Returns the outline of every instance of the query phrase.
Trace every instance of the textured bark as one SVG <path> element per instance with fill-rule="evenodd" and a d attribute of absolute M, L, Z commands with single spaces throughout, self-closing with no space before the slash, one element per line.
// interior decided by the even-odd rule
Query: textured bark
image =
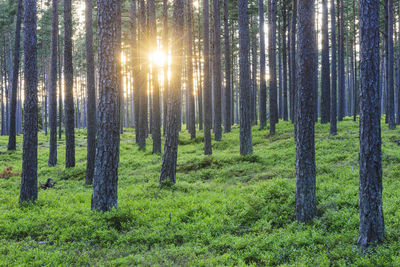
<path fill-rule="evenodd" d="M 8 150 L 16 150 L 16 113 L 18 81 L 18 77 L 20 57 L 20 34 L 21 30 L 22 12 L 22 0 L 18 0 L 17 15 L 16 27 L 15 36 L 14 56 L 13 63 L 14 63 L 12 73 L 13 71 L 12 79 L 12 83 L 10 107 L 10 116 L 9 135 Z"/>
<path fill-rule="evenodd" d="M 215 140 L 220 141 L 222 137 L 222 133 L 221 122 L 222 121 L 221 98 L 222 85 L 221 78 L 221 34 L 220 11 L 220 0 L 213 0 L 213 19 L 214 23 L 213 27 L 214 39 L 213 71 L 213 75 L 214 111 L 214 128 L 213 128 Z"/>
<path fill-rule="evenodd" d="M 266 127 L 267 120 L 266 113 L 266 78 L 265 55 L 265 44 L 264 21 L 264 0 L 258 0 L 259 23 L 260 46 L 260 87 L 259 102 L 260 124 L 260 128 L 262 129 Z"/>
<path fill-rule="evenodd" d="M 176 41 L 172 51 L 173 62 L 172 69 L 169 104 L 167 128 L 165 138 L 164 153 L 163 153 L 161 170 L 159 182 L 162 185 L 168 181 L 173 184 L 175 184 L 177 156 L 178 148 L 179 126 L 180 121 L 179 118 L 180 113 L 179 111 L 180 105 L 181 83 L 181 73 L 183 65 L 182 56 L 184 30 L 184 0 L 174 0 L 174 9 L 173 14 L 174 19 L 173 26 L 173 37 Z"/>
<path fill-rule="evenodd" d="M 159 69 L 157 64 L 152 64 L 152 80 L 153 86 L 152 115 L 152 129 L 153 149 L 153 153 L 161 153 L 161 125 L 160 102 L 160 89 L 158 77 Z M 150 46 L 153 50 L 153 51 L 157 49 L 157 38 L 156 17 L 156 13 L 154 0 L 148 0 L 149 10 L 149 16 L 150 38 L 151 42 Z"/>
<path fill-rule="evenodd" d="M 35 201 L 38 195 L 37 184 L 37 147 L 38 141 L 37 132 L 38 128 L 37 125 L 38 121 L 37 94 L 38 73 L 37 72 L 37 57 L 36 12 L 36 0 L 24 0 L 24 69 L 25 87 L 24 110 L 23 148 L 21 183 L 19 202 L 30 201 Z"/>
<path fill-rule="evenodd" d="M 393 42 L 393 0 L 387 0 L 388 9 L 388 28 L 387 30 L 388 34 L 387 38 L 388 44 L 387 46 L 388 50 L 387 78 L 388 106 L 388 115 L 387 113 L 388 119 L 389 129 L 396 129 L 395 118 L 394 95 L 394 79 L 393 75 L 394 71 L 394 65 Z"/>
<path fill-rule="evenodd" d="M 359 230 L 358 245 L 362 247 L 367 247 L 376 242 L 382 241 L 384 237 L 384 222 L 382 206 L 382 170 L 381 147 L 380 106 L 379 79 L 379 0 L 359 0 L 360 27 L 360 80 L 361 84 L 360 91 L 360 127 L 359 172 Z"/>
<path fill-rule="evenodd" d="M 315 193 L 316 189 L 315 156 L 314 127 L 314 102 L 315 97 L 314 86 L 315 86 L 314 77 L 316 69 L 316 59 L 315 55 L 316 44 L 315 40 L 314 11 L 314 0 L 298 1 L 298 20 L 297 65 L 297 71 L 296 76 L 298 97 L 296 122 L 297 126 L 296 145 L 296 220 L 303 222 L 311 221 L 316 214 L 316 198 Z"/>
<path fill-rule="evenodd" d="M 240 71 L 239 75 L 240 99 L 240 155 L 252 154 L 253 150 L 251 128 L 252 113 L 251 112 L 251 91 L 249 52 L 250 54 L 249 39 L 249 30 L 248 7 L 248 0 L 239 0 L 238 5 L 239 11 L 238 15 L 239 29 L 239 67 Z"/>
<path fill-rule="evenodd" d="M 296 35 L 297 13 L 297 0 L 293 0 L 292 3 L 292 13 L 291 28 L 290 49 L 290 63 L 291 67 L 290 72 L 291 72 L 290 93 L 290 113 L 291 121 L 295 123 L 295 113 L 296 83 L 296 78 L 295 80 L 296 72 Z"/>
<path fill-rule="evenodd" d="M 211 91 L 212 93 L 211 84 L 210 64 L 209 29 L 209 0 L 203 0 L 203 39 L 204 53 L 203 51 L 204 63 L 203 65 L 204 69 L 204 81 L 203 94 L 204 106 L 203 104 L 204 112 L 204 155 L 211 155 L 212 153 L 211 139 L 212 115 L 212 98 Z"/>
<path fill-rule="evenodd" d="M 321 123 L 328 123 L 330 120 L 330 80 L 329 45 L 328 20 L 328 13 L 327 0 L 322 0 L 322 40 L 321 77 L 321 106 L 320 104 L 321 110 Z"/>
<path fill-rule="evenodd" d="M 343 0 L 338 0 L 339 5 L 338 10 L 339 8 L 339 22 L 338 29 L 339 27 L 338 46 L 339 46 L 338 53 L 338 76 L 339 74 L 338 81 L 339 81 L 338 88 L 339 93 L 338 98 L 339 98 L 338 109 L 338 120 L 342 122 L 344 115 L 345 117 L 345 79 L 344 52 L 344 17 L 343 19 L 344 13 L 344 7 Z"/>
<path fill-rule="evenodd" d="M 276 65 L 276 0 L 269 0 L 269 7 L 268 5 L 269 13 L 269 32 L 268 30 L 269 36 L 268 40 L 269 62 L 269 100 L 270 122 L 270 135 L 275 135 L 275 125 L 278 120 L 277 94 L 277 88 Z"/>
<path fill-rule="evenodd" d="M 229 26 L 228 15 L 229 17 L 228 8 L 229 4 L 228 0 L 224 0 L 224 49 L 225 71 L 225 93 L 224 97 L 225 103 L 225 114 L 224 119 L 225 117 L 224 132 L 230 132 L 232 123 L 231 116 L 232 106 L 231 101 L 232 97 L 231 92 L 232 92 L 231 79 L 231 59 L 230 52 L 231 54 L 230 47 L 229 30 Z M 265 60 L 265 54 L 264 56 L 264 62 Z"/>
<path fill-rule="evenodd" d="M 195 114 L 195 100 L 194 96 L 195 94 L 193 82 L 193 51 L 192 22 L 192 0 L 187 0 L 187 21 L 186 25 L 187 33 L 187 51 L 186 49 L 187 57 L 187 65 L 186 69 L 187 73 L 187 87 L 189 99 L 189 107 L 188 111 L 189 111 L 188 125 L 191 137 L 192 140 L 196 137 Z"/>
<path fill-rule="evenodd" d="M 288 108 L 287 89 L 288 85 L 287 72 L 287 66 L 288 68 L 287 59 L 287 11 L 286 2 L 284 2 L 282 9 L 283 24 L 282 31 L 282 47 L 283 67 L 283 71 L 282 76 L 283 74 L 283 81 L 282 79 L 283 85 L 283 117 L 284 121 L 288 121 Z"/>
<path fill-rule="evenodd" d="M 118 69 L 120 62 L 120 43 L 116 42 L 121 26 L 121 20 L 117 18 L 121 16 L 121 2 L 117 0 L 97 0 L 98 10 L 99 59 L 99 115 L 97 127 L 97 144 L 95 170 L 93 182 L 92 209 L 105 212 L 117 207 L 117 192 L 118 174 L 119 152 L 120 130 L 120 116 L 119 111 L 120 83 Z"/>
<path fill-rule="evenodd" d="M 86 75 L 87 85 L 87 154 L 86 177 L 86 184 L 92 184 L 93 180 L 94 172 L 94 167 L 96 151 L 96 126 L 97 122 L 96 117 L 96 97 L 95 76 L 94 78 L 95 70 L 94 60 L 93 41 L 92 11 L 92 0 L 86 0 L 85 20 L 86 20 L 85 26 L 86 28 L 86 65 L 87 71 Z"/>
<path fill-rule="evenodd" d="M 72 21 L 71 4 L 71 0 L 64 0 L 64 75 L 65 87 L 64 85 L 65 103 L 64 105 L 65 109 L 65 123 L 66 145 L 66 153 L 65 162 L 66 168 L 75 167 L 75 148 L 74 125 L 74 108 L 73 85 L 73 73 L 72 50 Z"/>
<path fill-rule="evenodd" d="M 331 0 L 331 50 L 332 48 L 331 57 L 331 96 L 330 119 L 330 135 L 337 135 L 337 81 L 336 58 L 336 23 L 335 0 Z"/>
<path fill-rule="evenodd" d="M 48 165 L 51 166 L 55 166 L 57 163 L 57 66 L 57 57 L 58 35 L 58 0 L 52 0 L 52 19 L 51 42 L 50 69 L 49 99 L 49 117 L 50 139 L 50 143 Z"/>

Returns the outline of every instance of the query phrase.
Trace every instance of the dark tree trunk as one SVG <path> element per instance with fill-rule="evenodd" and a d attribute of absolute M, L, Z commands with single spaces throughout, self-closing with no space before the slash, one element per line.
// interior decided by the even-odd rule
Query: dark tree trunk
<path fill-rule="evenodd" d="M 86 9 L 85 13 L 86 27 L 86 62 L 87 72 L 86 76 L 87 80 L 87 154 L 86 177 L 86 184 L 92 184 L 93 180 L 94 172 L 94 167 L 96 151 L 96 126 L 97 122 L 96 117 L 96 91 L 94 74 L 95 74 L 94 56 L 93 45 L 93 37 L 92 14 L 92 0 L 86 0 Z"/>
<path fill-rule="evenodd" d="M 337 135 L 337 85 L 336 54 L 336 23 L 335 0 L 331 0 L 331 43 L 332 41 L 331 47 L 332 51 L 331 60 L 331 96 L 330 119 L 330 135 Z"/>
<path fill-rule="evenodd" d="M 290 49 L 290 62 L 291 68 L 290 72 L 291 72 L 290 94 L 290 98 L 291 102 L 290 107 L 290 111 L 291 121 L 295 123 L 295 114 L 296 82 L 296 77 L 295 79 L 296 73 L 296 35 L 297 13 L 297 0 L 293 0 L 292 3 L 292 13 L 291 28 Z"/>
<path fill-rule="evenodd" d="M 251 47 L 251 95 L 251 103 L 252 121 L 252 125 L 257 125 L 257 109 L 256 100 L 258 88 L 257 87 L 257 63 L 258 59 L 257 54 L 257 38 L 256 34 L 251 34 L 251 39 L 250 43 Z M 253 25 L 252 20 L 250 20 L 250 24 Z"/>
<path fill-rule="evenodd" d="M 193 49 L 192 26 L 192 0 L 187 0 L 187 57 L 187 88 L 189 96 L 189 107 L 188 111 L 189 111 L 188 125 L 191 137 L 193 140 L 196 136 L 195 113 L 195 101 L 194 94 L 195 94 L 193 82 L 193 54 L 192 47 Z"/>
<path fill-rule="evenodd" d="M 266 77 L 265 54 L 265 44 L 264 21 L 264 0 L 258 0 L 259 24 L 260 46 L 260 89 L 259 102 L 260 124 L 260 128 L 262 129 L 266 127 L 267 120 L 266 113 Z"/>
<path fill-rule="evenodd" d="M 167 121 L 167 117 L 169 92 L 168 67 L 168 63 L 167 61 L 165 65 L 164 63 L 163 72 L 164 77 L 163 82 L 163 132 L 165 136 Z M 167 0 L 163 0 L 163 35 L 162 37 L 164 53 L 168 54 L 168 40 L 169 36 L 168 29 L 168 2 Z"/>
<path fill-rule="evenodd" d="M 269 7 L 268 5 L 269 13 L 269 36 L 268 40 L 269 60 L 269 92 L 270 102 L 269 106 L 270 114 L 270 135 L 275 135 L 275 125 L 278 119 L 277 97 L 277 89 L 276 66 L 276 0 L 269 0 Z"/>
<path fill-rule="evenodd" d="M 159 182 L 162 185 L 167 182 L 174 184 L 175 182 L 179 132 L 179 116 L 181 85 L 181 73 L 183 65 L 182 57 L 183 43 L 182 38 L 184 35 L 184 0 L 174 0 L 174 10 L 173 36 L 174 40 L 177 40 L 172 50 L 172 55 L 174 62 L 172 66 L 171 88 L 168 109 L 168 119 L 165 140 L 164 151 L 162 159 L 162 164 Z"/>
<path fill-rule="evenodd" d="M 343 0 L 338 0 L 339 6 L 338 8 L 339 12 L 339 27 L 338 25 L 339 31 L 338 41 L 339 49 L 338 53 L 339 55 L 338 70 L 339 78 L 338 76 L 339 83 L 338 88 L 339 92 L 338 115 L 338 120 L 342 122 L 344 115 L 345 117 L 345 78 L 344 67 L 345 69 L 344 62 L 344 23 L 343 19 L 344 13 Z"/>
<path fill-rule="evenodd" d="M 231 116 L 231 112 L 232 108 L 231 101 L 232 96 L 231 95 L 232 88 L 231 83 L 231 60 L 230 53 L 231 53 L 230 49 L 229 26 L 228 15 L 229 17 L 228 8 L 229 3 L 228 0 L 224 0 L 224 45 L 225 73 L 225 116 L 224 132 L 230 132 L 232 123 Z M 265 60 L 265 54 L 264 56 L 264 62 Z"/>
<path fill-rule="evenodd" d="M 360 80 L 361 84 L 360 91 L 360 127 L 359 172 L 359 230 L 358 245 L 362 247 L 367 247 L 375 242 L 383 241 L 384 235 L 384 222 L 382 206 L 382 171 L 381 148 L 380 105 L 379 80 L 379 0 L 372 1 L 360 0 L 359 3 L 360 25 Z"/>
<path fill-rule="evenodd" d="M 213 128 L 215 139 L 216 141 L 220 141 L 222 137 L 222 132 L 221 123 L 222 119 L 221 106 L 221 93 L 222 89 L 221 76 L 221 36 L 220 13 L 220 0 L 213 0 L 213 16 L 214 26 L 213 30 L 214 36 L 214 41 L 213 74 L 214 112 L 214 128 Z"/>
<path fill-rule="evenodd" d="M 281 21 L 281 17 L 278 16 L 278 65 L 278 114 L 278 118 L 277 123 L 280 121 L 278 120 L 283 118 L 283 82 L 282 77 L 283 73 L 282 66 L 282 47 L 281 28 L 282 30 Z"/>
<path fill-rule="evenodd" d="M 395 119 L 394 96 L 394 79 L 393 75 L 394 71 L 394 65 L 393 42 L 393 0 L 387 0 L 388 9 L 388 27 L 387 31 L 388 33 L 387 38 L 388 46 L 387 44 L 388 51 L 387 78 L 388 105 L 388 115 L 387 113 L 388 119 L 389 129 L 396 129 Z"/>
<path fill-rule="evenodd" d="M 132 64 L 133 86 L 134 100 L 134 122 L 135 132 L 136 144 L 139 140 L 139 117 L 140 89 L 139 91 L 140 85 L 140 65 L 139 67 L 140 62 L 138 59 L 139 56 L 137 36 L 137 0 L 131 0 L 131 8 L 130 12 L 131 20 L 131 32 L 132 56 L 131 60 Z"/>
<path fill-rule="evenodd" d="M 303 222 L 311 221 L 316 214 L 316 197 L 315 193 L 316 189 L 315 156 L 314 127 L 314 104 L 315 100 L 314 89 L 315 85 L 314 78 L 314 74 L 316 70 L 316 64 L 315 51 L 316 47 L 314 27 L 314 0 L 298 1 L 298 30 L 297 71 L 296 75 L 297 85 L 297 114 L 296 118 L 297 122 L 296 149 L 296 220 Z"/>
<path fill-rule="evenodd" d="M 282 35 L 282 47 L 283 67 L 283 117 L 284 121 L 288 121 L 288 108 L 287 89 L 288 85 L 287 74 L 287 66 L 288 68 L 287 59 L 287 11 L 286 2 L 284 2 L 282 9 L 283 22 Z"/>
<path fill-rule="evenodd" d="M 37 101 L 37 85 L 38 81 L 37 66 L 37 57 L 36 12 L 36 0 L 24 0 L 24 63 L 25 92 L 24 105 L 24 117 L 23 140 L 23 146 L 21 186 L 19 201 L 21 202 L 28 201 L 35 201 L 38 195 L 37 184 L 37 146 L 38 142 L 37 131 L 38 114 Z"/>
<path fill-rule="evenodd" d="M 203 89 L 204 111 L 204 155 L 211 155 L 212 153 L 211 137 L 212 117 L 212 96 L 210 66 L 210 50 L 209 43 L 210 45 L 209 36 L 209 0 L 203 0 L 203 37 L 204 53 L 203 51 L 204 63 L 203 65 L 204 69 L 204 85 Z"/>
<path fill-rule="evenodd" d="M 239 88 L 240 86 L 240 155 L 252 154 L 253 150 L 251 128 L 252 113 L 251 110 L 251 95 L 250 68 L 249 55 L 250 51 L 249 40 L 249 30 L 248 7 L 248 0 L 239 0 L 238 5 L 239 11 L 238 15 L 239 29 L 239 65 L 240 71 L 239 75 L 240 83 Z"/>
<path fill-rule="evenodd" d="M 97 0 L 98 10 L 99 53 L 99 118 L 97 126 L 97 142 L 95 170 L 93 182 L 92 210 L 107 211 L 117 207 L 117 194 L 118 172 L 119 155 L 120 125 L 119 103 L 120 95 L 120 73 L 118 72 L 120 44 L 117 40 L 121 27 L 121 2 L 117 0 Z"/>
<path fill-rule="evenodd" d="M 75 167 L 75 148 L 74 125 L 74 108 L 73 85 L 73 73 L 72 50 L 72 25 L 71 0 L 64 0 L 64 78 L 65 84 L 64 88 L 65 100 L 65 123 L 66 145 L 66 155 L 65 160 L 66 168 Z"/>
<path fill-rule="evenodd" d="M 354 70 L 353 93 L 354 97 L 353 112 L 353 121 L 356 121 L 357 113 L 357 109 L 359 105 L 358 101 L 359 97 L 358 90 L 358 78 L 357 57 L 356 42 L 356 38 L 354 38 L 353 45 L 353 50 L 355 51 L 351 52 L 354 54 Z M 355 5 L 356 0 L 353 0 L 353 36 L 356 36 L 356 3 Z"/>
<path fill-rule="evenodd" d="M 50 69 L 49 97 L 49 116 L 50 138 L 50 147 L 48 165 L 51 166 L 55 166 L 57 163 L 57 88 L 57 57 L 58 35 L 58 0 L 52 0 L 52 19 L 51 42 Z"/>
<path fill-rule="evenodd" d="M 9 135 L 8 150 L 16 150 L 16 113 L 17 97 L 18 81 L 18 77 L 20 57 L 20 34 L 21 30 L 22 10 L 23 8 L 22 4 L 22 0 L 18 0 L 17 16 L 15 36 L 14 57 L 13 64 L 14 62 L 13 68 L 12 83 L 10 113 L 10 128 Z"/>
<path fill-rule="evenodd" d="M 61 52 L 62 48 L 60 39 L 59 37 L 58 52 L 58 69 L 59 79 L 58 86 L 59 88 L 58 95 L 59 93 L 58 98 L 59 119 L 58 123 L 59 133 L 59 139 L 63 138 L 62 137 L 62 132 L 63 112 L 63 107 L 62 88 L 62 59 Z"/>
<path fill-rule="evenodd" d="M 328 20 L 328 13 L 327 0 L 322 0 L 322 40 L 321 77 L 321 106 L 320 104 L 321 110 L 321 123 L 328 123 L 330 120 L 330 78 L 329 45 Z"/>

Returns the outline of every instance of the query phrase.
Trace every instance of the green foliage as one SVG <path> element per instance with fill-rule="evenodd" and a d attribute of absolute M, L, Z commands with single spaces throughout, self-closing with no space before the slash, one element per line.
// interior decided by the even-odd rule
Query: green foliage
<path fill-rule="evenodd" d="M 384 126 L 382 132 L 383 142 L 384 206 L 386 229 L 386 240 L 383 244 L 363 254 L 356 247 L 358 224 L 358 124 L 347 119 L 339 125 L 338 137 L 329 136 L 329 125 L 316 124 L 317 196 L 318 216 L 309 224 L 297 223 L 294 218 L 295 198 L 295 148 L 292 125 L 284 122 L 277 124 L 277 135 L 270 137 L 267 129 L 261 131 L 253 127 L 254 154 L 244 157 L 239 155 L 239 132 L 237 126 L 230 134 L 224 134 L 222 141 L 213 143 L 213 156 L 203 156 L 202 132 L 196 140 L 191 140 L 186 132 L 181 134 L 178 154 L 177 181 L 176 185 L 160 187 L 158 183 L 162 155 L 152 155 L 149 151 L 152 143 L 149 139 L 147 151 L 139 151 L 134 142 L 135 138 L 133 129 L 127 129 L 121 138 L 121 152 L 119 174 L 119 196 L 118 209 L 107 213 L 94 212 L 90 210 L 91 186 L 84 186 L 86 150 L 86 133 L 83 129 L 76 132 L 76 143 L 77 167 L 69 170 L 63 169 L 65 140 L 59 140 L 58 165 L 52 168 L 47 167 L 49 137 L 39 134 L 39 182 L 43 183 L 51 176 L 56 183 L 54 188 L 39 191 L 39 199 L 36 203 L 18 204 L 20 181 L 19 176 L 0 180 L 0 265 L 51 265 L 155 265 L 222 266 L 226 265 L 341 266 L 351 265 L 356 266 L 397 265 L 400 260 L 400 212 L 399 151 L 400 139 L 399 130 L 390 131 Z M 14 172 L 21 172 L 22 136 L 18 136 L 18 147 L 16 152 L 6 152 L 7 137 L 0 137 L 0 171 L 11 165 Z"/>

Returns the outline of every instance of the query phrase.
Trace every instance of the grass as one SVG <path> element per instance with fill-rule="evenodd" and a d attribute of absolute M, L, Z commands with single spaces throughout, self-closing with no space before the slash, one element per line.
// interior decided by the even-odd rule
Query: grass
<path fill-rule="evenodd" d="M 180 265 L 213 266 L 218 265 L 347 266 L 399 265 L 400 259 L 400 167 L 400 130 L 389 131 L 385 124 L 382 129 L 383 147 L 383 157 L 384 210 L 386 229 L 386 238 L 383 244 L 363 254 L 357 247 L 358 221 L 358 124 L 347 118 L 338 124 L 338 135 L 334 137 L 329 136 L 329 125 L 316 124 L 317 200 L 318 216 L 309 224 L 297 223 L 294 218 L 295 198 L 295 144 L 290 123 L 280 122 L 277 126 L 277 135 L 270 137 L 267 131 L 253 127 L 254 155 L 245 157 L 239 155 L 239 129 L 234 127 L 232 133 L 224 134 L 222 141 L 213 143 L 213 156 L 204 156 L 201 136 L 192 141 L 186 131 L 180 135 L 177 181 L 175 186 L 159 188 L 158 181 L 162 155 L 152 155 L 149 138 L 146 151 L 139 151 L 134 142 L 135 138 L 133 129 L 127 129 L 121 137 L 118 210 L 103 214 L 90 211 L 91 187 L 84 185 L 86 160 L 86 142 L 85 131 L 77 130 L 76 135 L 76 167 L 66 171 L 64 167 L 64 139 L 59 142 L 58 165 L 49 169 L 47 165 L 49 136 L 39 135 L 39 182 L 43 183 L 51 176 L 56 183 L 54 188 L 39 191 L 39 200 L 34 204 L 18 205 L 20 177 L 0 178 L 0 266 L 19 265 L 33 266 L 38 265 L 156 265 L 161 266 Z M 12 173 L 21 173 L 22 136 L 18 136 L 17 152 L 6 151 L 7 137 L 0 137 L 0 172 L 9 166 L 13 166 Z"/>

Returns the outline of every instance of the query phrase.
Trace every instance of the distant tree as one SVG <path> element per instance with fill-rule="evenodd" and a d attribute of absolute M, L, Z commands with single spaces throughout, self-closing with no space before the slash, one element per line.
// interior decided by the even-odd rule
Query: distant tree
<path fill-rule="evenodd" d="M 296 118 L 297 122 L 296 149 L 296 218 L 298 221 L 305 222 L 313 219 L 316 214 L 316 197 L 315 193 L 316 189 L 314 126 L 314 91 L 314 75 L 316 66 L 315 48 L 316 50 L 315 33 L 315 24 L 314 0 L 298 1 L 298 27 L 297 58 L 297 71 L 296 75 L 297 85 L 297 114 Z"/>
<path fill-rule="evenodd" d="M 330 82 L 329 49 L 329 44 L 328 21 L 328 13 L 327 0 L 322 0 L 322 42 L 321 75 L 321 103 L 320 107 L 321 113 L 321 123 L 328 123 L 330 120 Z"/>
<path fill-rule="evenodd" d="M 203 89 L 204 111 L 204 155 L 211 155 L 212 153 L 211 139 L 212 115 L 212 110 L 211 103 L 212 105 L 211 86 L 210 59 L 209 34 L 209 0 L 203 0 L 203 43 L 204 49 L 203 53 L 204 61 L 203 65 L 204 71 L 204 85 Z"/>
<path fill-rule="evenodd" d="M 266 127 L 267 120 L 266 113 L 266 78 L 265 55 L 265 44 L 264 21 L 264 0 L 258 0 L 259 25 L 260 45 L 260 90 L 259 99 L 260 125 L 261 130 Z"/>
<path fill-rule="evenodd" d="M 214 53 L 212 63 L 213 61 L 213 76 L 214 110 L 214 127 L 213 129 L 216 141 L 220 141 L 222 137 L 222 132 L 221 123 L 222 119 L 221 106 L 221 93 L 222 89 L 221 76 L 221 34 L 220 11 L 220 0 L 213 0 L 213 17 L 214 25 L 213 29 Z"/>
<path fill-rule="evenodd" d="M 22 0 L 18 0 L 17 17 L 15 35 L 14 57 L 13 62 L 14 63 L 13 68 L 11 96 L 10 114 L 9 137 L 8 150 L 16 150 L 16 116 L 17 100 L 18 78 L 20 58 L 20 34 L 21 30 L 22 12 L 23 7 L 22 4 Z"/>
<path fill-rule="evenodd" d="M 117 65 L 120 64 L 119 46 L 121 45 L 117 40 L 121 25 L 119 17 L 121 16 L 121 1 L 117 0 L 97 0 L 98 16 L 99 54 L 99 116 L 97 132 L 97 144 L 95 170 L 93 182 L 92 209 L 102 211 L 108 211 L 113 208 L 117 208 L 117 193 L 118 173 L 119 153 L 120 131 L 119 97 L 120 93 L 119 75 Z"/>
<path fill-rule="evenodd" d="M 50 69 L 49 99 L 49 115 L 50 137 L 50 147 L 48 165 L 51 166 L 55 166 L 57 163 L 57 88 L 57 57 L 58 55 L 57 51 L 58 43 L 58 0 L 52 0 L 52 18 L 51 41 Z"/>
<path fill-rule="evenodd" d="M 66 144 L 66 156 L 65 160 L 66 168 L 75 167 L 75 148 L 74 125 L 74 105 L 73 82 L 74 84 L 73 75 L 72 46 L 72 13 L 71 11 L 72 7 L 71 0 L 64 0 L 64 80 L 65 84 L 64 88 L 65 100 L 64 107 L 65 105 L 65 122 Z"/>
<path fill-rule="evenodd" d="M 174 63 L 172 66 L 172 73 L 170 85 L 170 95 L 168 109 L 168 116 L 167 127 L 165 137 L 164 153 L 163 153 L 160 177 L 159 181 L 161 185 L 167 182 L 174 184 L 175 183 L 178 146 L 179 128 L 180 120 L 179 116 L 181 87 L 181 73 L 183 65 L 182 56 L 183 43 L 182 38 L 184 35 L 184 0 L 174 0 L 174 8 L 173 15 L 174 19 L 172 37 L 176 40 L 172 49 L 172 59 Z"/>
<path fill-rule="evenodd" d="M 359 173 L 359 230 L 358 245 L 365 248 L 376 242 L 382 241 L 384 237 L 384 222 L 382 206 L 382 168 L 381 149 L 380 104 L 379 81 L 379 15 L 380 5 L 378 0 L 359 0 L 359 7 L 360 39 L 360 80 L 361 84 L 360 91 L 360 133 L 359 164 L 360 168 Z"/>
<path fill-rule="evenodd" d="M 88 124 L 87 129 L 87 154 L 86 177 L 86 184 L 92 184 L 93 180 L 94 172 L 94 168 L 96 149 L 96 126 L 97 122 L 96 117 L 96 98 L 95 75 L 94 55 L 93 46 L 92 5 L 92 0 L 86 0 L 85 18 L 86 38 L 86 65 L 87 97 L 87 120 Z"/>
<path fill-rule="evenodd" d="M 249 35 L 248 3 L 248 0 L 239 0 L 238 2 L 239 42 L 239 67 L 240 71 L 239 75 L 240 99 L 240 154 L 244 155 L 253 153 L 251 126 L 252 115 L 251 108 L 251 90 L 249 52 L 250 54 Z"/>
<path fill-rule="evenodd" d="M 335 4 L 335 0 L 331 0 L 331 51 L 332 49 L 331 56 L 331 96 L 330 119 L 330 135 L 337 135 L 337 86 L 336 53 L 336 19 Z"/>
<path fill-rule="evenodd" d="M 388 119 L 389 129 L 395 129 L 396 127 L 395 119 L 394 94 L 394 64 L 393 41 L 393 0 L 386 0 L 388 8 L 387 9 L 388 14 L 387 15 L 388 19 L 387 40 L 388 44 L 387 45 L 388 53 L 387 59 L 388 63 L 387 74 L 387 90 L 388 94 L 387 98 L 388 102 L 388 115 L 387 113 Z"/>
<path fill-rule="evenodd" d="M 278 120 L 277 93 L 277 88 L 276 65 L 276 0 L 269 0 L 269 6 L 268 4 L 269 14 L 269 32 L 268 30 L 269 36 L 268 40 L 269 64 L 269 99 L 270 121 L 270 135 L 275 135 L 275 125 Z"/>
<path fill-rule="evenodd" d="M 230 57 L 231 51 L 230 45 L 229 24 L 229 19 L 228 21 L 229 13 L 229 0 L 223 0 L 224 16 L 224 50 L 225 72 L 225 93 L 224 98 L 225 102 L 224 119 L 225 124 L 224 125 L 224 130 L 226 133 L 231 131 L 232 119 L 232 96 L 231 91 L 232 93 L 231 76 L 231 55 Z"/>
<path fill-rule="evenodd" d="M 344 4 L 343 0 L 338 0 L 338 5 L 339 3 L 338 9 L 339 13 L 338 20 L 338 31 L 339 29 L 338 44 L 339 47 L 338 52 L 338 72 L 339 76 L 338 79 L 339 83 L 338 88 L 339 92 L 338 111 L 338 121 L 342 121 L 345 114 L 345 64 L 344 59 L 345 55 L 344 44 Z"/>
<path fill-rule="evenodd" d="M 38 195 L 37 184 L 37 149 L 38 139 L 37 135 L 38 129 L 37 87 L 38 80 L 37 65 L 37 38 L 36 31 L 37 13 L 36 9 L 37 5 L 36 0 L 24 0 L 24 69 L 25 87 L 24 110 L 23 144 L 22 168 L 21 181 L 21 187 L 19 200 L 20 202 L 29 201 L 35 201 Z"/>
<path fill-rule="evenodd" d="M 283 117 L 284 121 L 288 121 L 288 108 L 287 89 L 287 83 L 288 85 L 287 76 L 288 76 L 287 71 L 288 66 L 287 59 L 287 23 L 288 25 L 287 18 L 287 3 L 285 0 L 282 4 L 282 18 L 283 22 L 282 31 L 282 52 L 283 70 L 282 75 L 283 75 L 282 79 L 283 87 Z"/>

